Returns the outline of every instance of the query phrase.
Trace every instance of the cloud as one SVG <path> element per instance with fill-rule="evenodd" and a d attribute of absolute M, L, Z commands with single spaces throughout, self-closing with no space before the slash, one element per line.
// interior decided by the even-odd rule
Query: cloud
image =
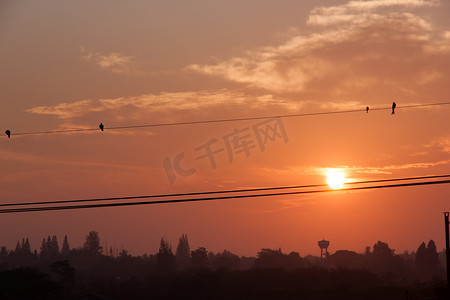
<path fill-rule="evenodd" d="M 235 57 L 223 62 L 213 65 L 190 65 L 185 69 L 209 75 L 220 76 L 232 81 L 249 84 L 255 87 L 278 91 L 279 90 L 290 91 L 303 90 L 308 82 L 313 78 L 322 76 L 325 73 L 330 71 L 330 67 L 326 61 L 313 57 L 305 59 L 305 55 L 316 48 L 315 43 L 325 39 L 330 35 L 322 36 L 317 35 L 304 38 L 295 38 L 280 47 L 269 47 L 249 53 L 248 57 Z"/>
<path fill-rule="evenodd" d="M 104 54 L 100 52 L 89 51 L 82 47 L 81 46 L 82 58 L 84 61 L 92 63 L 96 65 L 101 69 L 117 74 L 130 75 L 141 75 L 144 73 L 138 69 L 133 56 L 126 56 L 120 53 L 112 52 L 108 54 Z"/>
<path fill-rule="evenodd" d="M 237 107 L 243 105 L 250 108 L 266 108 L 272 106 L 280 107 L 291 111 L 299 110 L 306 102 L 293 103 L 282 98 L 271 95 L 264 95 L 252 97 L 240 92 L 225 90 L 218 91 L 178 92 L 172 93 L 166 92 L 158 94 L 147 94 L 136 96 L 114 98 L 94 100 L 92 99 L 86 99 L 69 103 L 62 103 L 50 106 L 38 106 L 25 110 L 30 113 L 45 115 L 53 115 L 60 119 L 71 119 L 92 113 L 108 111 L 115 114 L 117 120 L 123 119 L 124 111 L 127 110 L 127 118 L 137 119 L 146 116 L 150 113 L 159 113 L 163 112 L 172 113 L 178 111 L 193 111 L 203 109 L 221 107 Z"/>
<path fill-rule="evenodd" d="M 310 12 L 307 24 L 310 33 L 296 34 L 280 45 L 250 50 L 245 54 L 206 65 L 195 64 L 187 66 L 186 70 L 212 76 L 218 76 L 228 80 L 244 84 L 248 87 L 263 89 L 278 93 L 295 92 L 306 96 L 317 95 L 343 96 L 372 93 L 375 87 L 378 92 L 411 94 L 420 92 L 421 87 L 438 83 L 443 84 L 444 78 L 450 74 L 446 64 L 439 65 L 437 61 L 450 61 L 450 33 L 441 30 L 414 10 L 436 7 L 439 3 L 435 1 L 405 0 L 374 0 L 372 1 L 350 1 L 342 5 L 316 8 Z M 416 84 L 415 89 L 410 88 Z"/>
<path fill-rule="evenodd" d="M 433 162 L 422 162 L 399 164 L 395 164 L 384 166 L 374 167 L 352 166 L 344 166 L 340 168 L 346 172 L 357 174 L 392 174 L 394 171 L 412 169 L 426 169 L 444 165 L 450 164 L 450 159 L 448 160 L 444 160 Z M 310 167 L 306 169 L 313 174 L 317 174 L 324 175 L 329 168 L 319 167 Z"/>
<path fill-rule="evenodd" d="M 82 115 L 89 109 L 89 111 L 99 111 L 104 110 L 100 107 L 92 107 L 93 101 L 91 100 L 82 100 L 77 102 L 69 103 L 62 103 L 57 105 L 51 106 L 43 106 L 33 107 L 24 111 L 35 114 L 51 115 L 55 115 L 62 119 L 66 119 L 71 118 Z"/>
<path fill-rule="evenodd" d="M 441 151 L 445 153 L 450 153 L 450 137 L 441 137 L 443 138 L 439 138 L 431 143 L 425 146 L 427 148 L 436 148 L 436 147 Z"/>
<path fill-rule="evenodd" d="M 376 21 L 381 19 L 383 15 L 380 13 L 376 13 L 382 9 L 391 8 L 409 8 L 407 9 L 415 8 L 430 7 L 438 5 L 438 1 L 412 0 L 372 0 L 370 1 L 350 1 L 342 5 L 326 7 L 319 7 L 312 10 L 308 19 L 307 24 L 311 25 L 326 26 L 340 24 L 361 24 L 367 22 Z M 427 23 L 419 19 L 418 21 L 428 28 L 430 27 Z"/>
<path fill-rule="evenodd" d="M 390 174 L 394 171 L 398 170 L 415 169 L 425 169 L 435 167 L 441 165 L 446 165 L 450 163 L 450 160 L 441 160 L 443 161 L 431 162 L 424 162 L 412 163 L 402 164 L 390 165 L 379 168 L 375 167 L 349 167 L 348 169 L 353 172 L 357 173 L 374 174 Z"/>

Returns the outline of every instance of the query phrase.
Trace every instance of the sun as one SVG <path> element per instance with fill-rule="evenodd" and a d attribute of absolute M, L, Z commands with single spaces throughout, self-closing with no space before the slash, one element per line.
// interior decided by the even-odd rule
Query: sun
<path fill-rule="evenodd" d="M 333 189 L 338 189 L 342 188 L 342 187 L 345 182 L 345 174 L 339 169 L 331 169 L 326 172 L 327 177 L 327 182 L 329 186 Z"/>

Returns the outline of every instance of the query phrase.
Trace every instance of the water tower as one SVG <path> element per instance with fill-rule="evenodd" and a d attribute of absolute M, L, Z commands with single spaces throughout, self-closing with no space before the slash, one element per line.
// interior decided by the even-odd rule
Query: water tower
<path fill-rule="evenodd" d="M 318 242 L 318 244 L 321 250 L 321 260 L 323 260 L 325 256 L 326 258 L 328 255 L 328 250 L 327 250 L 329 246 L 329 241 L 327 241 L 323 239 L 323 240 Z"/>

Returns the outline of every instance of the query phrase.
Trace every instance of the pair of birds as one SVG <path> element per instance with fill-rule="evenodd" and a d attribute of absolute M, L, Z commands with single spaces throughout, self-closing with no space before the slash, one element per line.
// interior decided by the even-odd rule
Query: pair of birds
<path fill-rule="evenodd" d="M 394 101 L 392 104 L 392 110 L 391 115 L 394 114 L 395 114 L 396 103 Z M 369 106 L 367 106 L 366 109 L 366 113 L 370 112 L 369 111 Z"/>
<path fill-rule="evenodd" d="M 11 135 L 11 131 L 10 130 L 6 130 L 5 133 L 8 137 L 9 139 Z M 102 130 L 100 131 L 104 131 L 104 126 L 101 122 L 99 126 L 99 128 Z"/>

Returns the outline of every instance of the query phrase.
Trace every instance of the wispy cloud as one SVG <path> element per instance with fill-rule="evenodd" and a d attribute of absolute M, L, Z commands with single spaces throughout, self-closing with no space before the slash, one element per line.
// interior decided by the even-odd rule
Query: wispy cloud
<path fill-rule="evenodd" d="M 408 91 L 411 84 L 425 85 L 441 80 L 449 73 L 448 68 L 433 63 L 439 54 L 449 58 L 450 54 L 448 47 L 448 31 L 442 31 L 414 10 L 420 8 L 437 6 L 439 1 L 403 0 L 374 0 L 370 1 L 350 1 L 342 5 L 316 8 L 312 10 L 308 18 L 309 34 L 297 34 L 278 46 L 265 47 L 249 51 L 245 54 L 207 65 L 194 64 L 186 67 L 188 70 L 208 75 L 217 76 L 253 87 L 279 92 L 300 92 L 312 94 L 325 93 L 333 95 L 342 95 L 361 90 L 371 90 L 375 87 L 388 86 L 397 91 Z"/>
<path fill-rule="evenodd" d="M 436 148 L 436 147 L 441 150 L 441 151 L 446 153 L 450 153 L 450 137 L 442 137 L 437 139 L 431 143 L 425 146 L 427 148 Z"/>
<path fill-rule="evenodd" d="M 415 169 L 425 169 L 435 167 L 441 165 L 446 165 L 450 163 L 450 160 L 441 160 L 443 161 L 431 162 L 424 162 L 412 163 L 392 165 L 385 166 L 380 168 L 374 167 L 349 167 L 348 169 L 352 172 L 366 174 L 390 174 L 394 171 L 398 170 Z"/>
<path fill-rule="evenodd" d="M 57 105 L 51 106 L 43 106 L 33 107 L 24 111 L 35 114 L 51 115 L 55 115 L 59 118 L 64 119 L 72 118 L 84 114 L 87 110 L 92 111 L 100 111 L 104 110 L 100 107 L 92 107 L 93 101 L 91 100 L 81 100 L 76 102 L 68 103 L 62 103 Z"/>
<path fill-rule="evenodd" d="M 414 8 L 429 7 L 438 5 L 438 1 L 422 0 L 371 0 L 367 1 L 350 1 L 341 5 L 325 7 L 319 7 L 312 10 L 307 23 L 311 25 L 329 26 L 343 23 L 347 25 L 352 24 L 361 24 L 365 22 L 377 21 L 383 17 L 383 15 L 380 11 L 387 8 L 393 9 L 409 9 Z M 424 27 L 430 28 L 428 24 L 419 18 L 418 20 Z"/>
<path fill-rule="evenodd" d="M 136 58 L 132 56 L 127 56 L 120 53 L 113 52 L 106 54 L 100 52 L 88 50 L 81 46 L 82 58 L 84 61 L 92 63 L 96 65 L 101 69 L 112 72 L 113 73 L 127 75 L 141 75 L 144 73 L 139 70 L 134 60 Z"/>
<path fill-rule="evenodd" d="M 420 162 L 400 164 L 395 164 L 383 166 L 369 166 L 365 167 L 361 166 L 340 166 L 341 169 L 348 173 L 353 174 L 391 174 L 395 172 L 393 171 L 412 169 L 426 169 L 444 165 L 450 164 L 450 159 L 448 160 L 444 160 L 432 162 Z M 308 167 L 306 171 L 315 174 L 325 174 L 328 168 L 322 167 Z"/>
<path fill-rule="evenodd" d="M 147 94 L 136 96 L 102 99 L 97 100 L 89 99 L 82 100 L 69 103 L 62 103 L 51 106 L 38 106 L 25 110 L 30 113 L 45 115 L 53 115 L 61 119 L 71 119 L 91 113 L 108 111 L 117 113 L 118 120 L 126 108 L 133 111 L 127 111 L 127 118 L 140 119 L 144 114 L 153 113 L 183 111 L 193 111 L 207 108 L 224 107 L 236 107 L 244 104 L 248 108 L 257 108 L 275 106 L 291 111 L 299 110 L 306 102 L 293 103 L 282 98 L 271 95 L 251 96 L 238 92 L 226 90 L 219 91 L 178 92 L 174 93 Z"/>

